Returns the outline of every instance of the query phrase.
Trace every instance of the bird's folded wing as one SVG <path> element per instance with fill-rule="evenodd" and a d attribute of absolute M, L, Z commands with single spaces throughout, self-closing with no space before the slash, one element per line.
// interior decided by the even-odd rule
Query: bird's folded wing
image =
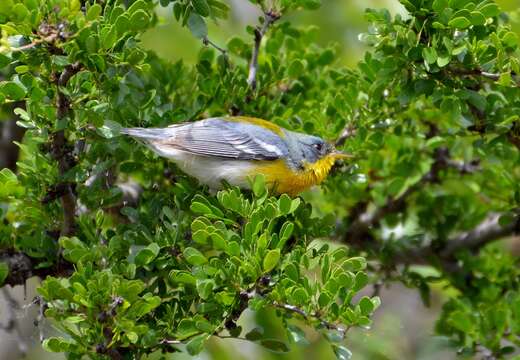
<path fill-rule="evenodd" d="M 213 118 L 193 123 L 174 125 L 169 128 L 170 137 L 160 140 L 161 146 L 168 146 L 195 154 L 205 156 L 215 156 L 225 158 L 230 158 L 244 160 L 275 160 L 280 158 L 287 154 L 287 147 L 280 137 L 269 130 L 259 126 L 248 124 L 244 124 L 228 121 L 218 118 Z"/>

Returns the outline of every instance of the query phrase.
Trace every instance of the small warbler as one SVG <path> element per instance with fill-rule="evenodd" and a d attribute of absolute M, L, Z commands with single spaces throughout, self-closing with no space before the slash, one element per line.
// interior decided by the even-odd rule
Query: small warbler
<path fill-rule="evenodd" d="M 317 137 L 287 130 L 272 123 L 258 118 L 236 116 L 234 117 L 216 117 L 189 123 L 174 124 L 165 128 L 123 128 L 121 132 L 142 141 L 156 153 L 172 160 L 186 173 L 213 189 L 220 189 L 224 182 L 243 188 L 251 188 L 249 179 L 258 174 L 263 174 L 268 185 L 277 193 L 285 193 L 294 196 L 312 186 L 320 183 L 325 179 L 337 159 L 350 157 L 335 150 L 334 146 Z"/>

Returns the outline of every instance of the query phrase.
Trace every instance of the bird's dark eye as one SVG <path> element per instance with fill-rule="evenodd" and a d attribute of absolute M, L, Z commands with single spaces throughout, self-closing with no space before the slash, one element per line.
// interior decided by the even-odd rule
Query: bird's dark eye
<path fill-rule="evenodd" d="M 317 143 L 313 144 L 313 147 L 319 152 L 321 152 L 323 147 L 323 144 L 321 143 Z"/>

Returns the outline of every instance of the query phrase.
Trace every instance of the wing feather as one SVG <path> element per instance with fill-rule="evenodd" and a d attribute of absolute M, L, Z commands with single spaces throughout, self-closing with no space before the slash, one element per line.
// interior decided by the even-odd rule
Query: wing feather
<path fill-rule="evenodd" d="M 167 128 L 167 136 L 159 140 L 152 140 L 163 146 L 169 146 L 173 148 L 204 156 L 214 156 L 244 160 L 277 160 L 288 153 L 287 145 L 279 136 L 270 130 L 257 125 L 245 123 L 239 123 L 232 121 L 227 121 L 223 118 L 212 118 L 196 122 L 174 125 Z"/>

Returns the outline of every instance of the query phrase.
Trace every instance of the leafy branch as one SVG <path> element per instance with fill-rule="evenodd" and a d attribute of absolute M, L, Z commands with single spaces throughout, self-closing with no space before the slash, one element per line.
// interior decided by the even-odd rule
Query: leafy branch
<path fill-rule="evenodd" d="M 422 176 L 416 183 L 410 186 L 397 198 L 388 198 L 386 204 L 372 211 L 367 210 L 368 202 L 361 202 L 354 206 L 351 215 L 355 218 L 350 223 L 348 228 L 343 237 L 343 241 L 348 244 L 366 246 L 366 240 L 373 240 L 371 233 L 372 228 L 379 226 L 384 217 L 390 214 L 405 211 L 408 198 L 419 190 L 426 184 L 439 182 L 439 178 L 441 171 L 449 169 L 454 169 L 462 175 L 474 173 L 480 169 L 479 163 L 476 159 L 468 163 L 455 161 L 449 157 L 449 151 L 445 148 L 439 148 L 435 150 L 434 159 L 429 171 Z M 369 243 L 374 246 L 374 240 Z"/>

